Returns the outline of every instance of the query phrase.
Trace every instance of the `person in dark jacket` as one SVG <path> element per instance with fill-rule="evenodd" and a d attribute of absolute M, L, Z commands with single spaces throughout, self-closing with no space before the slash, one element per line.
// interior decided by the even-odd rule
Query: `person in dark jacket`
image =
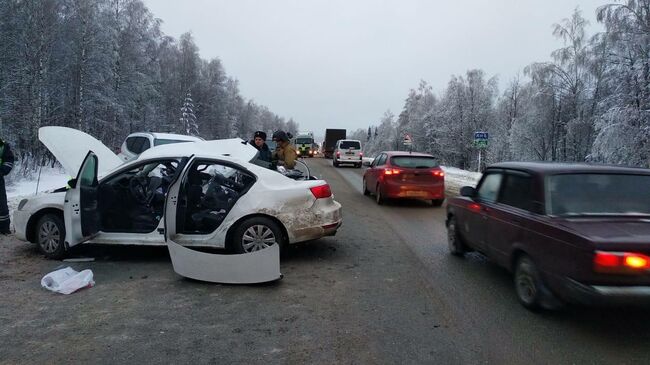
<path fill-rule="evenodd" d="M 14 156 L 8 143 L 0 139 L 0 175 L 1 173 L 0 182 L 0 234 L 10 234 L 10 217 L 7 202 L 7 197 L 4 177 L 10 173 L 14 165 Z"/>
<path fill-rule="evenodd" d="M 259 153 L 258 159 L 267 162 L 271 163 L 272 153 L 268 146 L 265 141 L 266 141 L 266 133 L 261 131 L 257 131 L 254 135 L 253 141 L 251 141 L 251 145 L 258 149 Z"/>

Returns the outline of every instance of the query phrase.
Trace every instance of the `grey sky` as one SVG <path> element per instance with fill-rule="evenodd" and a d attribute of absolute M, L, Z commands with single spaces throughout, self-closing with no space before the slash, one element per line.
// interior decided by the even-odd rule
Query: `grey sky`
<path fill-rule="evenodd" d="M 420 78 L 430 83 L 436 93 L 441 92 L 452 74 L 462 74 L 470 68 L 482 68 L 490 76 L 498 74 L 502 85 L 532 62 L 548 60 L 552 51 L 562 44 L 552 36 L 551 25 L 569 16 L 577 5 L 591 24 L 592 32 L 598 29 L 595 19 L 595 9 L 607 1 L 603 0 L 464 0 L 452 1 L 430 0 L 387 1 L 367 0 L 358 1 L 324 0 L 230 0 L 145 0 L 154 15 L 163 20 L 163 32 L 176 37 L 187 31 L 192 32 L 203 58 L 220 57 L 229 75 L 239 78 L 242 94 L 286 117 L 293 117 L 301 126 L 301 130 L 312 130 L 320 135 L 326 127 L 363 128 L 376 123 L 387 109 L 399 114 L 409 89 L 417 87 Z"/>

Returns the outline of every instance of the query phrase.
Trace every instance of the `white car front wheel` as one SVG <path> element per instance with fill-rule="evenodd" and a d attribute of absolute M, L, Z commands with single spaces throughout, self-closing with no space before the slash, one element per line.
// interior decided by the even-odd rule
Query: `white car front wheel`
<path fill-rule="evenodd" d="M 35 235 L 39 250 L 47 257 L 51 259 L 61 259 L 65 257 L 66 253 L 64 242 L 65 236 L 65 226 L 62 217 L 55 214 L 46 214 L 38 220 L 35 229 Z"/>

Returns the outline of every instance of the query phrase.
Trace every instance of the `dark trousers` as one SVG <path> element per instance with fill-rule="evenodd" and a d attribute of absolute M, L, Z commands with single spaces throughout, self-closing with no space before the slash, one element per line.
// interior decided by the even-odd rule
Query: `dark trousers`
<path fill-rule="evenodd" d="M 4 232 L 8 232 L 10 229 L 10 218 L 9 211 L 7 203 L 7 198 L 4 178 L 0 176 L 0 233 Z"/>

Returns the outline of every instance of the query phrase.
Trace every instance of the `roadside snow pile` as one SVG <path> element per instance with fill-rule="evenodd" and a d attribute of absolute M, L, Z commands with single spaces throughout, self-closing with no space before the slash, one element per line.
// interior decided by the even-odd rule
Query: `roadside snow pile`
<path fill-rule="evenodd" d="M 441 166 L 441 167 L 445 173 L 445 185 L 448 195 L 458 195 L 461 187 L 466 186 L 471 186 L 475 187 L 482 175 L 481 173 L 468 171 L 457 168 L 451 167 Z"/>

